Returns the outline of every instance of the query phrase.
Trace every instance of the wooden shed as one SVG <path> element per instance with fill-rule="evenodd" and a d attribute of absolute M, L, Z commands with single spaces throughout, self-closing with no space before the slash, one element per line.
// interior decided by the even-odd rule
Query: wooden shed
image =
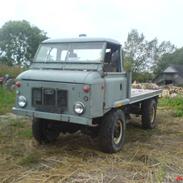
<path fill-rule="evenodd" d="M 168 84 L 179 85 L 183 85 L 183 65 L 171 65 L 167 67 L 160 75 L 155 78 L 154 82 L 158 84 L 163 84 L 167 85 Z"/>

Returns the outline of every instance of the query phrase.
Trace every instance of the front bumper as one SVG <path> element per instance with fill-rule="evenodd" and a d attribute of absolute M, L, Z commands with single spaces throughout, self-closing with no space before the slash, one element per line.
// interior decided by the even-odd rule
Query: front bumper
<path fill-rule="evenodd" d="M 72 123 L 85 125 L 92 126 L 92 119 L 90 118 L 83 117 L 71 115 L 63 114 L 58 114 L 45 112 L 35 111 L 27 110 L 14 107 L 12 109 L 14 114 L 20 115 L 32 117 L 39 118 L 54 120 L 66 122 L 70 122 Z"/>

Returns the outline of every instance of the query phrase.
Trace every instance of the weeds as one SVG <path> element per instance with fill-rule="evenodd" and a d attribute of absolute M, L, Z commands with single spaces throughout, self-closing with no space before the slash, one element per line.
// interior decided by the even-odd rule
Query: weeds
<path fill-rule="evenodd" d="M 183 97 L 181 96 L 176 96 L 178 97 L 168 98 L 170 97 L 163 98 L 159 100 L 159 106 L 162 107 L 167 108 L 168 110 L 168 108 L 173 110 L 173 115 L 176 117 L 183 117 Z"/>
<path fill-rule="evenodd" d="M 32 138 L 32 133 L 31 129 L 25 129 L 23 130 L 18 132 L 17 135 L 19 137 L 24 138 L 28 138 L 28 139 Z"/>
<path fill-rule="evenodd" d="M 97 141 L 79 133 L 71 135 L 65 135 L 61 134 L 58 140 L 53 145 L 39 145 L 33 140 L 31 132 L 31 121 L 25 118 L 17 117 L 9 114 L 0 118 L 0 182 L 45 182 L 86 182 L 90 183 L 101 182 L 122 182 L 141 183 L 146 182 L 150 183 L 159 182 L 175 182 L 176 176 L 182 176 L 183 168 L 183 145 L 182 141 L 183 137 L 183 118 L 176 118 L 171 115 L 171 109 L 162 109 L 158 110 L 157 117 L 158 127 L 155 129 L 146 131 L 140 128 L 140 124 L 139 121 L 132 120 L 132 124 L 127 125 L 126 143 L 123 149 L 119 152 L 115 154 L 104 154 L 97 149 Z"/>
<path fill-rule="evenodd" d="M 15 78 L 19 74 L 24 70 L 18 66 L 15 66 L 11 67 L 13 66 L 9 66 L 1 64 L 0 65 L 0 77 L 5 76 L 7 74 L 11 77 Z"/>
<path fill-rule="evenodd" d="M 18 164 L 22 165 L 23 166 L 30 166 L 34 164 L 37 164 L 41 159 L 41 158 L 40 154 L 34 152 L 30 152 L 32 153 L 27 154 L 20 160 Z"/>
<path fill-rule="evenodd" d="M 2 87 L 0 87 L 0 114 L 4 114 L 12 111 L 12 108 L 15 103 L 15 95 L 16 97 L 15 91 L 10 91 Z"/>

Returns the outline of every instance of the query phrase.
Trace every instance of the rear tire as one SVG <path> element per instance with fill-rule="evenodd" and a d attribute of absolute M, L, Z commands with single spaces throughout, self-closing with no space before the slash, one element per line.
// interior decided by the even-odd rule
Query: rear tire
<path fill-rule="evenodd" d="M 156 124 L 156 117 L 157 103 L 155 99 L 149 99 L 151 100 L 147 100 L 142 103 L 142 127 L 145 129 L 151 129 L 155 128 Z"/>
<path fill-rule="evenodd" d="M 40 144 L 45 143 L 50 143 L 54 142 L 59 135 L 60 131 L 58 127 L 58 124 L 57 126 L 55 121 L 52 121 L 38 118 L 34 118 L 32 122 L 32 132 L 34 137 Z"/>
<path fill-rule="evenodd" d="M 112 110 L 112 111 L 108 113 L 103 117 L 102 122 L 100 126 L 99 138 L 100 146 L 103 152 L 109 153 L 113 153 L 117 152 L 122 149 L 125 139 L 125 134 L 126 124 L 125 115 L 123 111 L 121 110 Z"/>

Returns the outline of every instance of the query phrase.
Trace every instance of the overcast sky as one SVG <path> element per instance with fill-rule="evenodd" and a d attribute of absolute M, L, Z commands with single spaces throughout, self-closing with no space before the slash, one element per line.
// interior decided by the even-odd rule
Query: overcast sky
<path fill-rule="evenodd" d="M 0 0 L 0 27 L 7 21 L 12 20 L 22 20 L 24 19 L 37 26 L 41 29 L 47 32 L 47 35 L 52 38 L 76 37 L 81 33 L 86 33 L 88 37 L 108 37 L 116 39 L 122 43 L 126 40 L 128 32 L 132 29 L 137 29 L 140 33 L 143 32 L 146 38 L 150 40 L 157 37 L 159 41 L 170 41 L 178 47 L 183 47 L 183 0 L 89 0 L 32 0 L 28 1 L 24 0 Z"/>

